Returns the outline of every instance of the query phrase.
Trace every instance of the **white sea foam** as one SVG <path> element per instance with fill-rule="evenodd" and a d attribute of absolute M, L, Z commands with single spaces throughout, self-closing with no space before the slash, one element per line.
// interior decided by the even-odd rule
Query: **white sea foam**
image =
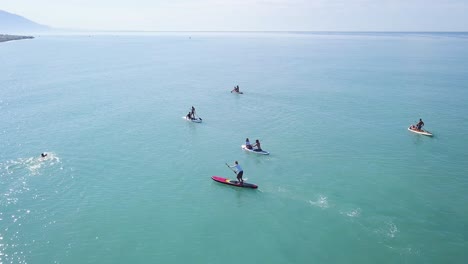
<path fill-rule="evenodd" d="M 341 213 L 344 214 L 350 217 L 359 217 L 361 213 L 361 209 L 359 208 L 355 208 L 357 209 L 352 209 L 351 211 L 343 212 Z"/>
<path fill-rule="evenodd" d="M 61 162 L 58 156 L 51 152 L 48 152 L 46 157 L 38 157 L 20 158 L 15 160 L 11 160 L 4 163 L 0 163 L 0 170 L 5 170 L 6 174 L 13 174 L 16 170 L 20 170 L 25 168 L 30 171 L 30 175 L 37 175 L 40 173 L 40 169 L 45 166 L 52 166 L 56 164 Z"/>
<path fill-rule="evenodd" d="M 391 221 L 386 221 L 382 227 L 378 228 L 375 232 L 386 237 L 391 238 L 395 238 L 399 231 L 396 225 Z"/>
<path fill-rule="evenodd" d="M 398 232 L 399 232 L 397 227 L 394 223 L 390 222 L 388 222 L 387 225 L 387 231 L 386 235 L 389 237 L 394 238 Z"/>
<path fill-rule="evenodd" d="M 309 203 L 313 206 L 319 207 L 322 208 L 328 208 L 329 206 L 328 200 L 326 196 L 324 196 L 320 195 L 318 199 L 315 201 L 309 200 Z"/>
<path fill-rule="evenodd" d="M 287 192 L 287 190 L 286 189 L 282 187 L 278 187 L 278 192 Z"/>

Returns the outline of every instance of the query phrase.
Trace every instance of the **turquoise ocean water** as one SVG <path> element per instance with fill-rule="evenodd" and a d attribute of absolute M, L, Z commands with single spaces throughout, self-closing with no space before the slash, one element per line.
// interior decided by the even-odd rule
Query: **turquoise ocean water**
<path fill-rule="evenodd" d="M 40 36 L 35 39 L 0 43 L 0 263 L 366 263 L 468 263 L 468 231 L 468 35 L 464 33 L 187 33 L 119 34 L 80 36 Z M 260 185 L 258 190 L 242 189 L 219 184 L 210 179 L 211 175 L 235 176 L 224 164 L 239 161 L 249 181 Z M 260 156 L 243 152 L 240 147 L 246 137 L 259 140 L 271 156 Z M 407 131 L 407 126 L 423 118 L 433 138 L 418 135 Z M 203 124 L 189 123 L 182 119 L 193 104 Z M 234 95 L 229 92 L 237 83 L 245 95 Z M 42 161 L 39 154 L 45 151 L 51 154 Z"/>

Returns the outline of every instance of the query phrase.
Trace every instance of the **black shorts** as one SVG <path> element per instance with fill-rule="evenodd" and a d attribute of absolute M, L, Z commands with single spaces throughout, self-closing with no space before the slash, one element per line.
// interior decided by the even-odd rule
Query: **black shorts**
<path fill-rule="evenodd" d="M 241 171 L 237 173 L 237 178 L 242 178 L 243 174 L 243 171 Z"/>

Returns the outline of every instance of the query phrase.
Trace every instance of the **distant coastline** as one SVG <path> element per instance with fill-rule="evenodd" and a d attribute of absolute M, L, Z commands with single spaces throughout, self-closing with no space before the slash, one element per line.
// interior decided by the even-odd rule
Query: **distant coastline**
<path fill-rule="evenodd" d="M 31 36 L 26 36 L 12 35 L 0 34 L 0 42 L 12 41 L 13 40 L 29 39 L 33 39 L 35 37 Z"/>

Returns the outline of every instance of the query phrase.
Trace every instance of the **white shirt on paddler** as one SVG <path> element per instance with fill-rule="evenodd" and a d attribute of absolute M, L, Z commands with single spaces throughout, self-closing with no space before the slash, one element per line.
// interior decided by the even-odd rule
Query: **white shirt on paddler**
<path fill-rule="evenodd" d="M 235 168 L 237 173 L 241 172 L 239 171 L 243 171 L 243 170 L 239 164 L 235 165 L 229 167 L 234 168 Z"/>

